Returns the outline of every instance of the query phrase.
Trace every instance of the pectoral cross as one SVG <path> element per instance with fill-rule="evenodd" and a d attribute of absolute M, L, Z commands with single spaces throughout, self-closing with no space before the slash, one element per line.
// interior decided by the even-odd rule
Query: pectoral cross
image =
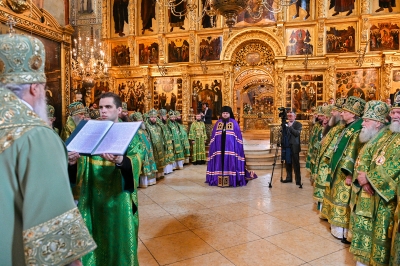
<path fill-rule="evenodd" d="M 8 21 L 7 19 L 6 25 L 9 26 L 9 31 L 8 31 L 10 34 L 15 33 L 15 29 L 13 28 L 16 24 L 16 23 L 13 17 L 11 16 L 9 16 Z"/>

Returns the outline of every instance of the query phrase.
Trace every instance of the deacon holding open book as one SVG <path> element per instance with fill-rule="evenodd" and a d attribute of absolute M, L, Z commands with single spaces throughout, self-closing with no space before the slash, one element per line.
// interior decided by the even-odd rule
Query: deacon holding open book
<path fill-rule="evenodd" d="M 138 215 L 137 211 L 138 201 L 136 192 L 142 163 L 145 153 L 139 138 L 135 133 L 140 126 L 141 122 L 118 123 L 118 117 L 122 110 L 122 103 L 119 96 L 110 92 L 100 95 L 99 108 L 101 121 L 91 120 L 81 122 L 75 132 L 71 136 L 72 140 L 67 140 L 67 147 L 69 151 L 70 176 L 71 182 L 80 188 L 78 207 L 92 236 L 98 245 L 98 249 L 82 258 L 83 265 L 94 265 L 101 262 L 102 265 L 138 265 L 137 253 L 138 241 Z M 83 146 L 92 142 L 99 142 L 91 152 L 92 146 L 86 151 Z M 71 148 L 80 149 L 80 154 Z M 93 140 L 102 135 L 101 140 Z M 128 144 L 125 152 L 125 143 Z M 77 160 L 81 155 L 83 159 Z M 109 128 L 104 126 L 110 124 Z M 83 141 L 86 137 L 90 138 Z"/>

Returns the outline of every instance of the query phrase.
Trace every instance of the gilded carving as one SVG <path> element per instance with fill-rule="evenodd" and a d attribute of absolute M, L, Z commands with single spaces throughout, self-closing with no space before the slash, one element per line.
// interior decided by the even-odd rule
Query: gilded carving
<path fill-rule="evenodd" d="M 189 103 L 191 98 L 190 87 L 190 78 L 188 74 L 182 74 L 182 119 L 183 121 L 187 121 L 188 120 L 189 108 Z"/>
<path fill-rule="evenodd" d="M 274 30 L 274 32 L 278 39 L 281 40 L 282 43 L 284 39 L 284 29 L 282 25 L 278 25 Z"/>
<path fill-rule="evenodd" d="M 323 0 L 317 0 L 317 10 L 318 18 L 326 18 L 326 14 L 325 1 Z"/>
<path fill-rule="evenodd" d="M 196 37 L 194 32 L 190 32 L 189 37 L 190 53 L 190 61 L 191 63 L 195 63 L 197 60 L 198 59 L 196 55 Z"/>
<path fill-rule="evenodd" d="M 135 38 L 133 36 L 129 36 L 128 41 L 129 53 L 130 61 L 130 65 L 135 65 Z"/>
<path fill-rule="evenodd" d="M 276 69 L 275 76 L 276 84 L 275 82 L 276 94 L 276 98 L 275 96 L 276 102 L 276 107 L 281 107 L 283 103 L 283 99 L 284 91 L 283 92 L 284 84 L 284 71 L 283 67 L 277 67 Z"/>
<path fill-rule="evenodd" d="M 144 98 L 145 112 L 148 112 L 152 107 L 151 108 L 152 98 L 152 89 L 150 85 L 151 83 L 152 77 L 149 75 L 143 75 L 143 81 L 145 96 Z M 149 96 L 151 97 L 148 97 Z"/>
<path fill-rule="evenodd" d="M 270 47 L 266 43 L 250 41 L 245 43 L 238 47 L 238 48 L 234 53 L 231 59 L 232 62 L 235 67 L 252 66 L 252 67 L 256 66 L 267 65 L 273 64 L 274 60 L 274 54 Z M 249 60 L 249 56 L 253 57 L 258 56 L 257 61 Z"/>
<path fill-rule="evenodd" d="M 327 77 L 328 75 L 327 84 L 327 88 L 328 86 L 327 93 L 327 98 L 335 98 L 336 84 L 336 67 L 331 65 L 327 69 Z"/>
<path fill-rule="evenodd" d="M 260 41 L 264 43 L 268 44 L 275 53 L 275 56 L 282 55 L 284 50 L 283 43 L 279 42 L 274 35 L 273 30 L 269 29 L 259 29 L 255 30 L 250 28 L 249 30 L 245 30 L 236 34 L 229 39 L 226 43 L 224 48 L 221 53 L 221 58 L 225 60 L 229 60 L 232 58 L 235 51 L 246 42 L 251 39 L 253 42 Z"/>
<path fill-rule="evenodd" d="M 28 9 L 30 8 L 30 1 L 24 0 L 6 0 L 7 5 L 15 12 L 20 14 L 21 13 L 22 13 Z"/>
<path fill-rule="evenodd" d="M 391 71 L 392 73 L 393 64 L 391 63 L 389 64 L 383 64 L 382 69 L 382 83 L 381 90 L 382 88 L 381 95 L 381 100 L 389 98 L 390 94 L 390 90 L 392 86 Z"/>
<path fill-rule="evenodd" d="M 159 58 L 160 62 L 161 62 L 165 61 L 165 56 L 164 51 L 165 47 L 164 42 L 164 36 L 162 35 L 158 35 L 159 51 Z"/>
<path fill-rule="evenodd" d="M 368 40 L 369 31 L 370 25 L 369 18 L 363 18 L 362 23 L 361 41 L 363 43 L 367 42 Z"/>
<path fill-rule="evenodd" d="M 231 79 L 231 71 L 227 70 L 225 70 L 223 74 L 224 74 L 224 78 L 223 93 L 223 101 L 222 105 L 226 105 L 231 106 L 231 85 L 230 87 Z"/>
<path fill-rule="evenodd" d="M 64 44 L 64 56 L 65 64 L 64 68 L 65 72 L 64 78 L 66 79 L 62 82 L 65 84 L 64 93 L 64 99 L 63 108 L 65 117 L 67 117 L 69 114 L 67 107 L 70 103 L 71 87 L 70 80 L 71 82 L 70 71 L 70 65 L 71 67 L 70 56 L 71 54 L 70 47 L 66 47 Z"/>
<path fill-rule="evenodd" d="M 108 1 L 103 1 L 102 4 L 102 37 L 105 38 L 110 38 L 108 29 L 110 28 L 110 24 L 109 23 L 107 11 L 111 9 L 106 5 L 108 5 Z"/>
<path fill-rule="evenodd" d="M 128 10 L 128 18 L 129 24 L 128 22 L 129 28 L 129 34 L 130 34 L 134 35 L 135 33 L 136 24 L 135 11 L 136 7 L 138 6 L 136 2 L 137 2 L 137 0 L 129 1 Z M 132 55 L 132 52 L 131 53 Z"/>
<path fill-rule="evenodd" d="M 159 6 L 158 10 L 158 14 L 157 18 L 158 22 L 159 33 L 163 33 L 162 34 L 166 32 L 165 27 L 165 9 L 164 5 L 157 5 Z"/>
<path fill-rule="evenodd" d="M 370 9 L 370 2 L 372 1 L 368 0 L 362 0 L 361 3 L 361 14 L 368 14 Z"/>

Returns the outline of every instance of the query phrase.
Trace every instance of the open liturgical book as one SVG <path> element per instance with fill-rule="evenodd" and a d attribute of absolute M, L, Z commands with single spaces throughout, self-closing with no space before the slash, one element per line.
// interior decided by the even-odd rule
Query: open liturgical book
<path fill-rule="evenodd" d="M 83 120 L 78 125 L 71 135 L 66 141 L 67 151 L 76 151 L 83 155 L 99 155 L 106 153 L 116 155 L 124 155 L 130 143 L 140 126 L 142 122 L 121 122 L 115 123 L 111 121 Z"/>

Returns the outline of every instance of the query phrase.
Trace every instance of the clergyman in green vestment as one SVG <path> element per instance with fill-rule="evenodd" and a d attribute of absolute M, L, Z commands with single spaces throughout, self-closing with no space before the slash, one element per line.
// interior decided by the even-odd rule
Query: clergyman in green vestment
<path fill-rule="evenodd" d="M 69 152 L 70 168 L 77 165 L 76 181 L 71 175 L 71 182 L 77 184 L 80 188 L 80 194 L 78 207 L 89 230 L 98 245 L 97 249 L 82 258 L 84 266 L 97 265 L 138 265 L 137 249 L 138 245 L 138 232 L 139 222 L 137 208 L 138 210 L 137 188 L 145 151 L 137 133 L 129 145 L 125 155 L 121 156 L 106 154 L 99 156 L 82 156 L 83 160 L 78 161 L 79 155 L 75 152 Z M 117 123 L 122 104 L 119 96 L 110 92 L 100 95 L 99 107 L 101 119 Z M 75 172 L 70 169 L 70 173 Z"/>
<path fill-rule="evenodd" d="M 312 130 L 310 134 L 308 152 L 307 150 L 306 165 L 306 169 L 310 171 L 311 177 L 311 182 L 314 182 L 312 174 L 313 170 L 314 172 L 315 160 L 316 153 L 315 148 L 314 144 L 319 143 L 322 137 L 322 129 L 323 131 L 322 123 L 324 116 L 323 112 L 322 111 L 322 106 L 318 106 L 316 113 L 313 118 L 313 126 Z"/>
<path fill-rule="evenodd" d="M 67 140 L 69 137 L 81 120 L 85 119 L 87 112 L 87 111 L 81 102 L 72 102 L 68 107 L 69 114 L 70 114 L 67 119 L 66 123 L 63 128 L 60 135 L 63 141 Z"/>
<path fill-rule="evenodd" d="M 205 164 L 206 156 L 205 147 L 205 143 L 207 140 L 207 136 L 205 126 L 203 121 L 201 121 L 201 114 L 196 114 L 196 119 L 191 125 L 189 133 L 189 138 L 192 142 L 192 160 L 193 164 L 197 165 L 200 164 Z"/>
<path fill-rule="evenodd" d="M 330 121 L 329 119 L 328 125 L 330 128 L 328 133 L 322 138 L 319 150 L 319 154 L 316 156 L 315 165 L 313 169 L 312 178 L 314 181 L 313 187 L 314 185 L 313 197 L 317 204 L 317 210 L 321 211 L 322 207 L 322 204 L 327 183 L 326 181 L 329 171 L 329 165 L 325 159 L 325 157 L 331 157 L 333 152 L 333 148 L 337 140 L 337 139 L 344 127 L 342 120 L 340 115 L 342 110 L 342 106 L 345 102 L 345 98 L 338 98 L 335 103 L 332 107 Z"/>
<path fill-rule="evenodd" d="M 355 161 L 362 145 L 359 140 L 359 133 L 361 130 L 362 119 L 360 118 L 364 111 L 365 101 L 359 97 L 350 96 L 342 107 L 343 110 L 341 116 L 346 126 L 341 133 L 334 147 L 330 161 L 330 173 L 327 178 L 327 185 L 325 190 L 321 213 L 322 217 L 327 219 L 331 226 L 331 234 L 337 238 L 341 239 L 343 243 L 348 243 L 347 239 L 350 217 L 350 197 L 351 185 Z"/>
<path fill-rule="evenodd" d="M 179 111 L 175 111 L 176 116 L 176 120 L 178 128 L 184 151 L 185 161 L 185 163 L 189 163 L 190 151 L 190 144 L 188 138 L 188 134 L 186 130 L 186 129 L 182 123 L 182 119 L 181 115 Z"/>
<path fill-rule="evenodd" d="M 399 147 L 396 148 L 395 142 L 399 140 L 398 134 L 391 132 L 388 127 L 384 127 L 386 118 L 389 112 L 389 107 L 385 102 L 372 100 L 367 102 L 363 117 L 362 129 L 359 136 L 361 142 L 365 144 L 361 150 L 356 161 L 353 177 L 350 203 L 351 211 L 350 229 L 348 239 L 351 239 L 350 251 L 359 265 L 388 265 L 390 257 L 391 232 L 393 228 L 393 220 L 396 203 L 396 184 L 398 181 L 400 170 L 398 160 L 393 161 L 392 156 L 400 151 Z M 385 168 L 379 169 L 381 163 L 378 158 L 378 164 L 376 164 L 376 152 L 384 147 L 386 160 Z M 391 145 L 389 149 L 384 146 Z"/>
<path fill-rule="evenodd" d="M 11 33 L 0 35 L 0 110 L 1 117 L 0 130 L 0 200 L 1 204 L 0 213 L 0 265 L 80 265 L 79 258 L 96 248 L 96 245 L 89 233 L 81 216 L 73 201 L 68 179 L 67 163 L 68 161 L 66 149 L 60 138 L 47 124 L 47 109 L 45 95 L 46 76 L 44 72 L 45 58 L 45 52 L 43 44 L 37 39 L 29 36 Z"/>
<path fill-rule="evenodd" d="M 167 124 L 167 126 L 170 131 L 173 140 L 174 154 L 175 161 L 174 164 L 174 168 L 181 169 L 179 170 L 183 169 L 183 167 L 185 156 L 184 158 L 183 144 L 181 140 L 178 125 L 176 121 L 176 116 L 175 111 L 171 110 L 169 112 L 169 118 Z"/>

